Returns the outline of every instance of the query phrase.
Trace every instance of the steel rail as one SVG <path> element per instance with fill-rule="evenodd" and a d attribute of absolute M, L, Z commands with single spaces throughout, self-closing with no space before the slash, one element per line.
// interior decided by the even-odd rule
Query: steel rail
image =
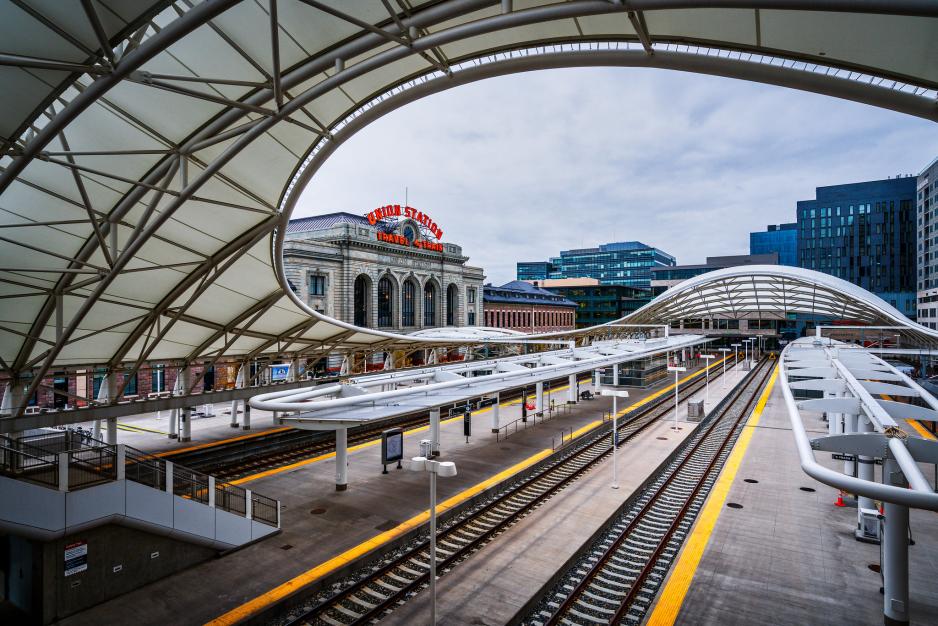
<path fill-rule="evenodd" d="M 438 570 L 449 568 L 483 546 L 496 534 L 501 532 L 607 457 L 612 449 L 608 432 L 612 426 L 610 422 L 608 427 L 581 442 L 578 447 L 558 450 L 538 472 L 514 483 L 491 501 L 439 534 L 437 544 L 444 544 L 449 540 L 459 546 L 438 563 Z M 421 557 L 428 544 L 427 540 L 383 566 L 364 579 L 357 582 L 288 623 L 292 625 L 313 623 L 328 611 L 361 593 L 366 593 L 366 588 L 403 565 L 416 559 L 422 563 L 427 560 Z M 671 414 L 673 391 L 629 413 L 624 421 L 620 423 L 618 432 L 629 431 L 623 436 L 617 436 L 618 447 L 631 440 L 660 419 Z M 429 582 L 430 573 L 426 570 L 358 616 L 352 623 L 366 623 L 379 617 L 402 598 L 420 589 Z M 537 490 L 538 482 L 551 481 L 551 476 L 558 474 L 562 477 L 506 515 L 495 511 L 501 507 L 511 509 L 511 499 L 530 489 Z M 699 377 L 679 391 L 679 397 L 688 398 L 707 383 Z M 488 515 L 495 517 L 496 523 L 479 524 L 478 520 Z M 474 523 L 488 528 L 480 533 L 467 530 Z M 470 536 L 470 541 L 451 539 L 459 533 Z M 722 373 L 718 371 L 714 376 L 718 378 Z M 580 467 L 569 467 L 581 463 Z"/>
<path fill-rule="evenodd" d="M 683 521 L 689 507 L 694 501 L 738 427 L 740 421 L 749 415 L 748 410 L 773 370 L 766 365 L 774 362 L 765 359 L 760 366 L 765 373 L 760 378 L 756 377 L 756 372 L 734 391 L 731 401 L 724 403 L 721 413 L 708 424 L 706 432 L 699 434 L 688 452 L 680 451 L 685 456 L 675 468 L 666 470 L 670 473 L 664 483 L 657 487 L 654 494 L 628 523 L 604 553 L 546 622 L 545 626 L 553 626 L 561 623 L 574 605 L 580 600 L 613 557 L 617 555 L 623 544 L 632 536 L 632 532 L 665 494 L 668 487 L 680 477 L 681 470 L 697 460 L 695 456 L 698 451 L 708 440 L 729 410 L 752 388 L 751 383 L 757 379 L 758 383 L 732 428 L 727 431 L 727 435 L 678 513 L 668 530 L 659 541 L 656 549 L 630 587 L 626 597 L 610 623 L 620 623 L 648 576 L 656 565 L 657 561 L 679 524 Z"/>

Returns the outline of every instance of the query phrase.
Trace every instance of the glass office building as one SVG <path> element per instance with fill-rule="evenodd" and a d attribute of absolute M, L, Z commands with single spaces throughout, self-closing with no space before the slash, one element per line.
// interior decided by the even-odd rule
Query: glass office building
<path fill-rule="evenodd" d="M 620 285 L 642 288 L 651 288 L 651 268 L 676 265 L 675 257 L 661 250 L 636 241 L 608 243 L 592 248 L 561 251 L 560 256 L 551 258 L 548 263 L 549 279 L 582 278 L 596 278 L 603 284 Z M 518 263 L 519 279 L 532 280 L 543 280 L 543 278 L 521 277 L 522 265 L 529 267 L 535 263 Z"/>
<path fill-rule="evenodd" d="M 918 322 L 932 329 L 938 329 L 938 159 L 934 159 L 919 175 L 917 182 L 917 263 L 918 279 L 917 283 L 918 293 Z"/>
<path fill-rule="evenodd" d="M 750 255 L 757 255 L 778 253 L 778 264 L 783 265 L 797 267 L 798 263 L 797 245 L 798 223 L 788 223 L 777 225 L 768 225 L 766 231 L 750 232 Z"/>
<path fill-rule="evenodd" d="M 538 261 L 540 262 L 518 262 L 516 267 L 517 269 L 517 280 L 538 281 L 549 279 L 552 266 L 551 262 Z"/>
<path fill-rule="evenodd" d="M 798 263 L 800 267 L 816 270 L 844 279 L 876 294 L 911 318 L 916 317 L 916 176 L 816 188 L 816 199 L 797 202 Z"/>

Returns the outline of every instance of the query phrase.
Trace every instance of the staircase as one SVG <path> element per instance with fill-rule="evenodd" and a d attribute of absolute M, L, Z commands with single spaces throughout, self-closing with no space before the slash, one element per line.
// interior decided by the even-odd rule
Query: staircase
<path fill-rule="evenodd" d="M 215 478 L 121 444 L 110 445 L 67 430 L 17 439 L 0 436 L 0 503 L 0 530 L 32 539 L 47 541 L 106 524 L 117 523 L 219 550 L 234 549 L 278 532 L 280 525 L 280 502 L 229 483 L 216 482 Z"/>

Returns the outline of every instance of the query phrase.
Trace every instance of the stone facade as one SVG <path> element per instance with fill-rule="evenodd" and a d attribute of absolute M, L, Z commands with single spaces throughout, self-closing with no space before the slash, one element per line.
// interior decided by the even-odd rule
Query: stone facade
<path fill-rule="evenodd" d="M 393 230 L 371 224 L 363 217 L 348 213 L 334 214 L 292 220 L 286 234 L 283 252 L 285 275 L 298 297 L 315 310 L 336 319 L 366 327 L 406 333 L 441 326 L 473 326 L 482 324 L 482 285 L 484 277 L 482 269 L 468 265 L 460 245 L 441 243 L 442 251 L 419 246 L 425 241 L 436 245 L 432 238 L 427 239 L 407 220 L 400 221 Z"/>

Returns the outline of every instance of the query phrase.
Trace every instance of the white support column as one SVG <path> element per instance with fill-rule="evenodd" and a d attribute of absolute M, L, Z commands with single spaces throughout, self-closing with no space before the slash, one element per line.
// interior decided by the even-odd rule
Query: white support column
<path fill-rule="evenodd" d="M 492 432 L 496 434 L 499 430 L 500 424 L 500 394 L 496 392 L 495 397 L 495 403 L 492 407 Z"/>
<path fill-rule="evenodd" d="M 849 414 L 842 414 L 843 420 L 844 435 L 854 434 L 857 430 L 857 415 Z M 844 474 L 849 476 L 853 474 L 854 468 L 854 462 L 844 460 Z"/>
<path fill-rule="evenodd" d="M 617 363 L 612 365 L 613 371 L 613 386 L 618 387 L 619 385 L 619 364 Z"/>
<path fill-rule="evenodd" d="M 213 509 L 216 505 L 216 480 L 214 476 L 210 475 L 208 477 L 208 506 Z"/>
<path fill-rule="evenodd" d="M 69 471 L 70 453 L 66 452 L 60 452 L 58 455 L 57 466 L 58 464 L 58 490 L 62 492 L 67 492 L 69 489 Z"/>
<path fill-rule="evenodd" d="M 535 409 L 536 413 L 541 413 L 544 409 L 544 388 L 543 382 L 537 382 L 535 390 Z"/>
<path fill-rule="evenodd" d="M 185 407 L 182 409 L 181 426 L 179 440 L 181 442 L 187 442 L 191 441 L 191 429 L 192 407 Z"/>
<path fill-rule="evenodd" d="M 92 432 L 92 438 L 97 441 L 101 441 L 101 431 L 102 433 L 101 420 L 97 419 L 93 421 Z"/>
<path fill-rule="evenodd" d="M 238 413 L 239 405 L 246 405 L 246 401 L 236 399 L 231 401 L 231 413 L 230 428 L 239 428 Z M 235 388 L 237 389 L 244 388 L 246 375 L 245 364 L 241 364 L 236 375 Z"/>
<path fill-rule="evenodd" d="M 174 464 L 169 461 L 165 461 L 165 491 L 170 494 L 174 493 L 173 484 Z"/>
<path fill-rule="evenodd" d="M 592 393 L 597 396 L 601 385 L 601 370 L 596 368 L 593 372 L 592 383 Z"/>
<path fill-rule="evenodd" d="M 909 591 L 908 587 L 909 569 L 908 555 L 909 545 L 908 529 L 909 525 L 909 507 L 886 502 L 884 506 L 885 523 L 883 543 L 883 557 L 882 569 L 884 584 L 884 622 L 890 626 L 909 623 Z M 892 485 L 905 486 L 905 480 L 900 472 L 898 464 L 893 460 L 888 458 L 884 460 L 884 483 Z"/>
<path fill-rule="evenodd" d="M 178 439 L 179 408 L 172 408 L 170 412 L 170 418 L 169 425 L 168 438 L 173 439 Z"/>
<path fill-rule="evenodd" d="M 106 421 L 106 444 L 113 445 L 117 444 L 117 418 L 108 418 Z"/>
<path fill-rule="evenodd" d="M 578 400 L 578 379 L 576 374 L 570 374 L 568 378 L 568 404 L 575 404 Z"/>
<path fill-rule="evenodd" d="M 336 471 L 335 473 L 336 491 L 345 491 L 348 487 L 348 461 L 347 454 L 348 450 L 347 439 L 347 428 L 340 428 L 336 430 Z"/>
<path fill-rule="evenodd" d="M 246 488 L 245 493 L 245 518 L 249 520 L 253 519 L 252 500 L 252 490 Z"/>
<path fill-rule="evenodd" d="M 248 402 L 246 400 L 244 403 L 244 410 L 242 424 L 242 430 L 251 430 L 251 408 Z"/>
<path fill-rule="evenodd" d="M 872 457 L 864 456 L 858 456 L 858 478 L 865 481 L 874 482 L 874 474 L 875 462 Z M 858 499 L 858 523 L 861 519 L 862 509 L 870 510 L 875 509 L 875 504 L 873 499 L 861 495 Z M 873 428 L 869 419 L 864 415 L 860 415 L 858 421 L 857 428 L 857 432 L 862 433 L 872 432 Z"/>
<path fill-rule="evenodd" d="M 431 456 L 440 456 L 440 410 L 438 407 L 430 409 L 430 428 L 431 450 Z"/>
<path fill-rule="evenodd" d="M 117 444 L 116 457 L 116 480 L 124 480 L 126 476 L 126 449 L 125 444 Z"/>

